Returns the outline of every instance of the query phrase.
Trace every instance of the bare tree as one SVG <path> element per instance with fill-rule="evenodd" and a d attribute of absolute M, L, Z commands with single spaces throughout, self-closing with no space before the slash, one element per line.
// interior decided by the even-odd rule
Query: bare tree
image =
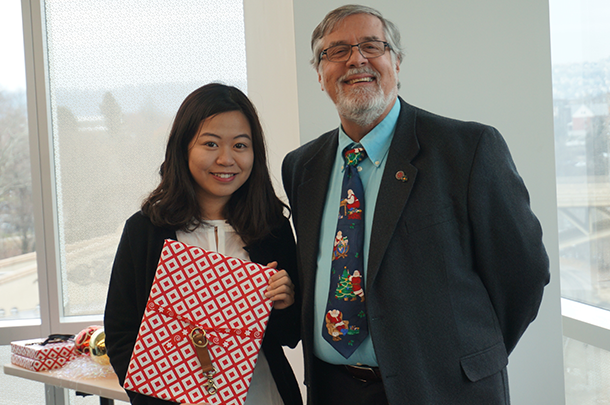
<path fill-rule="evenodd" d="M 25 94 L 21 93 L 4 91 L 0 89 L 0 237 L 3 242 L 0 246 L 0 258 L 34 251 L 34 227 L 31 182 L 31 173 L 28 138 Z"/>

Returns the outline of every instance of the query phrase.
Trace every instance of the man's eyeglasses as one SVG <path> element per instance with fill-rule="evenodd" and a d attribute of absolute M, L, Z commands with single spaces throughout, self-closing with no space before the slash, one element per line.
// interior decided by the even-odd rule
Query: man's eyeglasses
<path fill-rule="evenodd" d="M 339 63 L 348 61 L 352 54 L 353 47 L 357 47 L 362 56 L 367 59 L 371 59 L 379 57 L 385 53 L 385 48 L 389 46 L 388 42 L 382 41 L 375 40 L 371 41 L 365 41 L 355 45 L 343 44 L 337 45 L 324 49 L 320 54 L 320 60 L 326 55 L 327 60 L 331 62 L 337 62 Z"/>

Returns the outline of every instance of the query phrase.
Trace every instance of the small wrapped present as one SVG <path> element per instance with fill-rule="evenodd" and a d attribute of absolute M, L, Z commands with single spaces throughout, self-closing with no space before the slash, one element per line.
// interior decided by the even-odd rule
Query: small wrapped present
<path fill-rule="evenodd" d="M 240 404 L 244 403 L 273 303 L 264 297 L 269 279 L 276 270 L 171 240 L 166 240 L 161 255 L 124 384 L 125 389 L 166 400 L 183 403 Z"/>
<path fill-rule="evenodd" d="M 11 342 L 11 363 L 34 371 L 44 371 L 56 369 L 62 367 L 69 361 L 75 358 L 77 355 L 74 349 L 74 341 L 70 339 L 74 336 L 60 335 L 53 335 L 48 338 L 33 339 Z"/>

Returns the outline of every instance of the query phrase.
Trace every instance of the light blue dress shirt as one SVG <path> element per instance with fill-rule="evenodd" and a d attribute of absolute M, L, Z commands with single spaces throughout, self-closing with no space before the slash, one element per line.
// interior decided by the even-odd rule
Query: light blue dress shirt
<path fill-rule="evenodd" d="M 344 167 L 344 160 L 341 152 L 352 142 L 340 126 L 337 151 L 329 183 L 321 227 L 319 254 L 317 260 L 317 271 L 315 288 L 314 341 L 314 353 L 320 359 L 331 364 L 342 364 L 378 366 L 371 339 L 369 335 L 355 352 L 347 360 L 323 338 L 322 333 L 327 333 L 325 325 L 326 304 L 329 292 L 330 279 L 331 259 L 337 224 Z M 371 230 L 377 197 L 390 145 L 392 140 L 400 110 L 400 103 L 397 99 L 395 104 L 386 117 L 360 141 L 367 154 L 367 158 L 359 164 L 359 173 L 363 184 L 365 195 L 365 207 L 364 220 L 365 232 L 363 252 L 364 266 L 364 277 L 366 281 L 368 262 Z M 365 298 L 367 292 L 365 286 Z"/>

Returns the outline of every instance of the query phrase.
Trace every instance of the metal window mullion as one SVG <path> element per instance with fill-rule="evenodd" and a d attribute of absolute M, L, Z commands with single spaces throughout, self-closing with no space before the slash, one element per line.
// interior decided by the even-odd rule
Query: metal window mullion
<path fill-rule="evenodd" d="M 53 211 L 54 207 L 53 176 L 50 142 L 50 119 L 48 97 L 45 26 L 42 13 L 43 5 L 40 0 L 22 0 L 22 13 L 26 70 L 29 139 L 30 143 L 30 155 L 32 174 L 32 188 L 35 224 L 37 268 L 39 291 L 41 325 L 38 328 L 38 333 L 29 336 L 48 336 L 59 324 L 59 299 L 57 279 L 57 267 L 54 260 L 55 255 L 54 218 Z M 64 405 L 68 403 L 65 390 L 45 384 L 45 401 L 47 405 Z"/>
<path fill-rule="evenodd" d="M 35 119 L 31 119 L 36 115 L 31 111 L 34 104 L 34 92 L 31 91 L 33 86 L 32 82 L 31 69 L 33 65 L 32 44 L 32 38 L 30 8 L 29 0 L 21 0 L 22 14 L 22 27 L 24 42 L 24 48 L 26 71 L 27 107 L 29 139 L 30 155 L 32 178 L 32 190 L 34 202 L 34 211 L 37 211 L 38 205 L 36 199 L 39 198 L 39 189 L 36 184 L 34 179 L 39 171 L 38 152 L 36 134 L 37 132 Z M 43 335 L 41 324 L 45 322 L 40 319 L 27 319 L 11 322 L 12 326 L 2 326 L 0 336 L 0 345 L 7 345 L 13 341 L 26 339 Z M 46 277 L 43 269 L 38 265 L 38 273 L 39 293 L 42 286 L 46 284 Z M 40 216 L 38 212 L 34 212 L 35 221 L 35 234 L 37 239 L 42 237 L 39 231 L 39 224 Z M 44 311 L 45 298 L 39 294 L 39 300 L 40 304 L 41 318 Z"/>
<path fill-rule="evenodd" d="M 41 336 L 60 331 L 60 292 L 57 257 L 57 236 L 56 205 L 53 160 L 51 115 L 49 97 L 47 50 L 46 43 L 46 29 L 43 0 L 22 0 L 26 62 L 26 71 L 28 99 L 28 119 L 30 138 L 30 150 L 32 163 L 32 186 L 33 190 L 39 287 L 41 320 Z"/>

